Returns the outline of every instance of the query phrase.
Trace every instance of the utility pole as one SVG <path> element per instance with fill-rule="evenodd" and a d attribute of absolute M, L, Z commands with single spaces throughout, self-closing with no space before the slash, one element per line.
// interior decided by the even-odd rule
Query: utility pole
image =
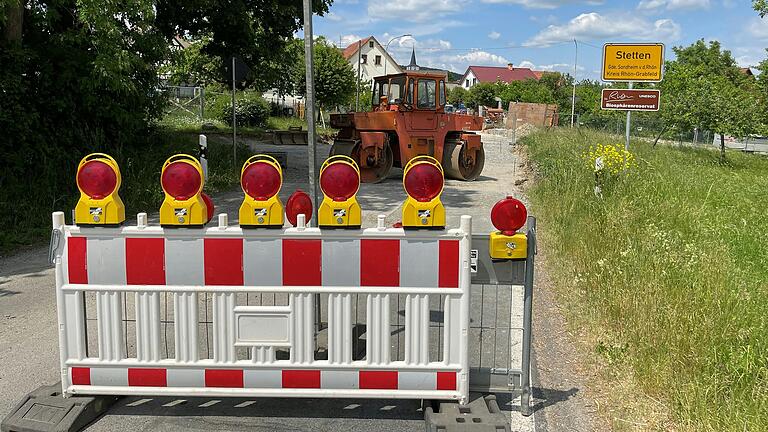
<path fill-rule="evenodd" d="M 574 39 L 575 49 L 574 73 L 573 80 L 572 102 L 571 119 L 571 127 L 574 128 L 575 118 L 575 110 L 576 88 L 576 75 L 577 71 L 578 53 L 578 44 L 576 39 Z"/>
<path fill-rule="evenodd" d="M 317 213 L 319 204 L 316 177 L 316 159 L 315 112 L 315 99 L 313 75 L 313 43 L 312 20 L 313 13 L 312 8 L 312 0 L 303 0 L 304 30 L 304 44 L 306 64 L 305 70 L 306 74 L 306 96 L 305 117 L 307 121 L 308 143 L 308 174 L 309 186 L 312 196 L 314 213 L 313 218 L 315 227 L 318 222 Z"/>
<path fill-rule="evenodd" d="M 356 102 L 355 111 L 357 112 L 359 111 L 360 97 L 360 91 L 361 69 L 361 56 L 362 40 L 358 40 L 358 49 L 357 74 L 356 97 Z"/>
<path fill-rule="evenodd" d="M 237 125 L 236 116 L 236 94 L 235 96 L 236 88 L 236 69 L 235 71 L 236 65 L 235 57 L 233 54 L 232 59 L 232 112 L 233 120 L 232 118 L 233 132 L 233 166 L 236 173 L 238 169 L 237 165 L 236 148 L 237 147 L 236 140 L 236 129 Z"/>

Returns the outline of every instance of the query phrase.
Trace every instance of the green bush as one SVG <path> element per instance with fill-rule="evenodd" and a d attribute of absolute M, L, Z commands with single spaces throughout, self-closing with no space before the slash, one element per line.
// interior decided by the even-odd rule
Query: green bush
<path fill-rule="evenodd" d="M 236 112 L 237 126 L 261 127 L 265 126 L 270 113 L 270 107 L 268 102 L 263 99 L 260 95 L 250 92 L 246 92 L 242 94 L 238 94 L 236 108 Z M 232 126 L 232 109 L 231 102 L 227 104 L 216 103 L 221 106 L 221 113 L 218 118 L 225 123 Z"/>

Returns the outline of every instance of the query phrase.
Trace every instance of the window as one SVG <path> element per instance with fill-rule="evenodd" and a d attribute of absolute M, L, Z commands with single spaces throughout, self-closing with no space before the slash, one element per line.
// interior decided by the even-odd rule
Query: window
<path fill-rule="evenodd" d="M 472 83 L 472 85 L 476 85 L 477 83 L 477 79 L 475 78 L 473 78 Z"/>
<path fill-rule="evenodd" d="M 390 81 L 389 92 L 388 96 L 390 104 L 398 104 L 402 102 L 403 94 L 405 89 L 406 81 L 406 77 L 400 78 L 394 78 Z"/>
<path fill-rule="evenodd" d="M 367 56 L 366 54 L 362 54 L 361 57 L 361 64 L 367 64 Z"/>
<path fill-rule="evenodd" d="M 465 87 L 469 88 L 470 84 L 469 83 L 469 79 L 466 79 Z"/>
<path fill-rule="evenodd" d="M 439 103 L 440 107 L 445 105 L 445 100 L 446 96 L 445 91 L 445 85 L 444 81 L 440 81 L 439 84 Z"/>
<path fill-rule="evenodd" d="M 420 79 L 417 84 L 417 108 L 422 109 L 436 109 L 436 80 L 430 80 Z"/>
<path fill-rule="evenodd" d="M 381 83 L 379 82 L 375 82 L 373 86 L 373 90 L 372 103 L 374 105 L 378 105 L 379 100 L 379 96 L 381 93 L 380 86 L 381 88 Z"/>
<path fill-rule="evenodd" d="M 414 80 L 412 79 L 408 81 L 408 90 L 406 94 L 406 103 L 411 104 L 413 103 L 414 85 Z"/>
<path fill-rule="evenodd" d="M 372 40 L 369 41 L 369 46 L 370 48 L 374 48 L 374 41 Z"/>
<path fill-rule="evenodd" d="M 381 59 L 382 59 L 380 55 L 376 55 L 375 58 L 375 65 L 381 65 Z"/>

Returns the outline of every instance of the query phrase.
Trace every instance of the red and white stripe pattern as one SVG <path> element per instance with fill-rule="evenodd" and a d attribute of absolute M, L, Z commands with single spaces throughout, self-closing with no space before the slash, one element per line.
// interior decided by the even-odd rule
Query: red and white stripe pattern
<path fill-rule="evenodd" d="M 90 237 L 73 235 L 67 239 L 67 279 L 69 284 L 236 286 L 333 286 L 428 287 L 459 288 L 459 240 L 441 239 L 436 241 L 401 239 L 375 239 L 337 240 L 284 238 L 280 239 L 249 238 L 125 237 Z"/>
<path fill-rule="evenodd" d="M 448 391 L 455 392 L 457 388 L 457 373 L 453 371 L 409 371 L 387 370 L 331 370 L 309 369 L 249 369 L 141 368 L 106 367 L 70 367 L 70 377 L 72 385 L 84 386 L 151 387 L 270 389 L 313 389 L 336 390 L 407 390 Z"/>
<path fill-rule="evenodd" d="M 469 232 L 451 231 L 408 233 L 401 229 L 323 232 L 317 229 L 273 231 L 244 231 L 237 228 L 212 228 L 204 230 L 170 230 L 157 227 L 113 229 L 65 227 L 66 241 L 56 268 L 62 336 L 61 341 L 64 391 L 69 393 L 136 394 L 187 392 L 210 394 L 229 389 L 227 394 L 272 395 L 277 388 L 295 395 L 353 396 L 358 392 L 371 397 L 421 397 L 466 398 L 468 392 L 466 359 L 468 316 L 464 309 L 469 297 Z M 404 361 L 391 361 L 391 353 L 390 304 L 390 294 L 405 294 Z M 365 294 L 366 359 L 352 361 L 351 293 Z M 328 360 L 314 360 L 315 292 L 328 292 Z M 440 362 L 429 361 L 430 297 L 443 294 L 443 357 Z M 201 359 L 197 348 L 200 294 L 212 292 L 212 359 Z M 160 293 L 173 293 L 174 358 L 162 358 L 160 346 Z M 85 357 L 83 292 L 96 291 L 98 357 Z M 235 292 L 289 292 L 288 307 L 237 306 Z M 123 301 L 125 295 L 135 295 L 136 358 L 126 358 Z M 238 360 L 235 347 L 247 347 L 251 353 L 250 360 Z M 276 360 L 275 349 L 289 347 L 290 360 Z"/>

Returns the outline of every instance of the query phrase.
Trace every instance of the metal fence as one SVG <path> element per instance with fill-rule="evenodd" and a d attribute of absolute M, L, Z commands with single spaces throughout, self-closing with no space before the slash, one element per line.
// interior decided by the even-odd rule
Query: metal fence
<path fill-rule="evenodd" d="M 160 90 L 168 102 L 165 109 L 166 115 L 186 115 L 195 117 L 202 121 L 205 117 L 205 88 L 198 86 L 164 86 Z"/>

